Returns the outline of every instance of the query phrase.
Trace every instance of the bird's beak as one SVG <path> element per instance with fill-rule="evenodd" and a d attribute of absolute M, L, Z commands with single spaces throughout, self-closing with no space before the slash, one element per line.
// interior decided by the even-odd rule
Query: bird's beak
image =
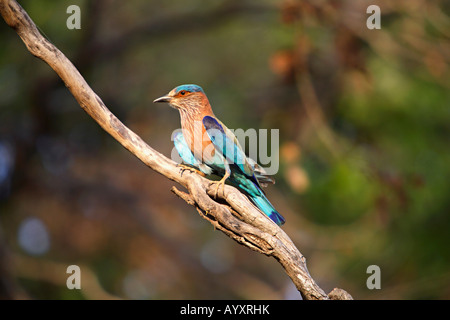
<path fill-rule="evenodd" d="M 172 97 L 168 95 L 167 95 L 160 97 L 154 100 L 153 103 L 169 103 L 171 101 Z"/>

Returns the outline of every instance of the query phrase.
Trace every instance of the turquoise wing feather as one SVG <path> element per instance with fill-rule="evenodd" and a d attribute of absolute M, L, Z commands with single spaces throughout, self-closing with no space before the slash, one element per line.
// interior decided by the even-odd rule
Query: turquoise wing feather
<path fill-rule="evenodd" d="M 206 130 L 209 137 L 217 150 L 227 159 L 228 163 L 232 165 L 236 165 L 241 171 L 241 172 L 250 177 L 254 177 L 254 171 L 248 160 L 246 155 L 242 149 L 237 139 L 231 131 L 218 120 L 210 116 L 205 116 L 203 119 L 203 124 Z"/>
<path fill-rule="evenodd" d="M 209 116 L 203 117 L 203 124 L 211 141 L 214 145 L 217 152 L 221 153 L 227 160 L 230 163 L 231 175 L 228 181 L 233 185 L 248 195 L 249 199 L 265 214 L 277 224 L 280 225 L 284 224 L 285 220 L 276 210 L 266 197 L 255 174 L 262 175 L 262 171 L 259 169 L 255 173 L 256 162 L 247 158 L 233 133 L 217 120 Z M 266 181 L 270 181 L 268 177 Z"/>
<path fill-rule="evenodd" d="M 212 169 L 206 165 L 202 163 L 194 156 L 185 140 L 185 139 L 181 131 L 175 133 L 173 138 L 175 147 L 177 151 L 184 163 L 184 164 L 189 165 L 199 170 L 205 174 L 208 175 L 212 174 Z"/>

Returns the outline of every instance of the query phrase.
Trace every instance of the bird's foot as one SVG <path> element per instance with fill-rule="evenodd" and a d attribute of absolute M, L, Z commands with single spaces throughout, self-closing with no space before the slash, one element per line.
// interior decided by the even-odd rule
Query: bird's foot
<path fill-rule="evenodd" d="M 216 200 L 219 190 L 219 188 L 222 187 L 222 195 L 224 195 L 224 188 L 225 182 L 228 177 L 229 176 L 224 176 L 220 181 L 216 181 L 212 182 L 217 185 L 216 186 L 214 197 Z"/>
<path fill-rule="evenodd" d="M 187 165 L 181 164 L 176 165 L 179 167 L 181 172 L 181 177 L 183 174 L 185 170 L 186 172 L 186 170 L 191 172 L 196 173 L 204 177 L 205 177 L 205 174 L 199 170 L 193 167 Z"/>

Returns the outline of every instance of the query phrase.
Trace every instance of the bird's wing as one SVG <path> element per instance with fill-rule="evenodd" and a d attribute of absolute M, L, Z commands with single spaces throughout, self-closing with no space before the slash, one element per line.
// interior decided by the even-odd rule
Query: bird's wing
<path fill-rule="evenodd" d="M 184 137 L 181 131 L 175 133 L 173 139 L 175 147 L 177 150 L 184 163 L 198 169 L 205 174 L 208 175 L 212 173 L 212 169 L 199 161 L 194 156 L 186 142 Z"/>
<path fill-rule="evenodd" d="M 203 124 L 206 130 L 211 141 L 215 147 L 227 160 L 231 164 L 235 165 L 246 175 L 250 177 L 254 177 L 254 170 L 248 161 L 247 157 L 243 151 L 237 139 L 231 131 L 222 124 L 216 119 L 210 116 L 205 116 L 203 119 Z"/>

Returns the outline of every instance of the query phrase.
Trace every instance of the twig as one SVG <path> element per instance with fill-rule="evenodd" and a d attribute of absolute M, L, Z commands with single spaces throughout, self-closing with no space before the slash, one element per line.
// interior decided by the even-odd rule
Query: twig
<path fill-rule="evenodd" d="M 304 299 L 330 299 L 323 290 L 318 286 L 310 275 L 306 266 L 305 259 L 283 230 L 255 208 L 246 197 L 236 189 L 230 186 L 225 186 L 223 196 L 217 200 L 227 203 L 216 202 L 213 198 L 215 189 L 209 180 L 190 172 L 186 172 L 182 175 L 175 163 L 150 147 L 137 135 L 129 129 L 116 117 L 111 113 L 102 101 L 89 86 L 78 71 L 64 54 L 42 36 L 31 19 L 22 7 L 15 0 L 0 0 L 0 12 L 7 24 L 15 30 L 32 54 L 46 62 L 59 76 L 83 109 L 108 133 L 128 150 L 149 167 L 157 172 L 187 188 L 188 194 L 173 188 L 174 192 L 188 203 L 196 207 L 202 217 L 209 221 L 217 228 L 239 243 L 265 255 L 274 257 L 283 267 L 301 294 Z"/>
<path fill-rule="evenodd" d="M 309 72 L 306 70 L 297 75 L 297 87 L 304 109 L 309 120 L 322 143 L 323 143 L 335 160 L 338 158 L 340 153 L 338 149 L 339 144 L 338 144 L 332 131 L 326 122 L 325 115 L 324 115 L 313 84 Z"/>

